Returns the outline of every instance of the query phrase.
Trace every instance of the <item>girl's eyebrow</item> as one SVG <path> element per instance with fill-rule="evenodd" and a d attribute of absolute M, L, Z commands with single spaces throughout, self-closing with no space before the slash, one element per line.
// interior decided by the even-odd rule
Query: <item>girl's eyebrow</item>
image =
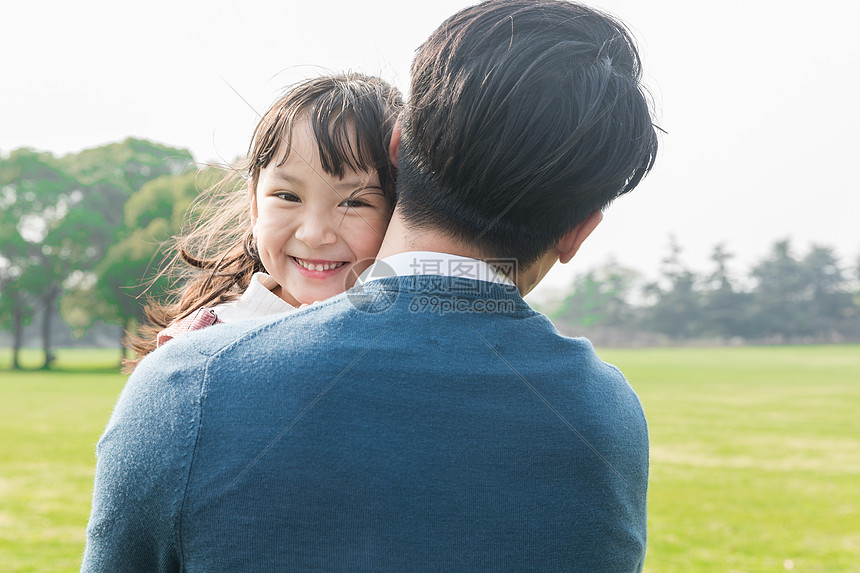
<path fill-rule="evenodd" d="M 354 192 L 370 189 L 383 189 L 377 184 L 370 184 L 366 179 L 359 177 L 355 177 L 347 179 L 343 179 L 336 182 L 333 185 L 329 183 L 333 190 L 337 190 L 341 191 L 350 190 Z M 280 169 L 273 172 L 273 177 L 280 182 L 287 183 L 299 187 L 304 186 L 305 182 L 303 178 L 292 175 L 288 172 Z"/>
<path fill-rule="evenodd" d="M 370 184 L 366 179 L 350 179 L 346 180 L 341 180 L 334 185 L 339 188 L 350 188 L 357 189 L 374 188 L 378 188 L 380 185 Z"/>
<path fill-rule="evenodd" d="M 274 177 L 278 180 L 296 185 L 300 185 L 303 184 L 303 180 L 299 178 L 282 171 L 274 171 Z"/>

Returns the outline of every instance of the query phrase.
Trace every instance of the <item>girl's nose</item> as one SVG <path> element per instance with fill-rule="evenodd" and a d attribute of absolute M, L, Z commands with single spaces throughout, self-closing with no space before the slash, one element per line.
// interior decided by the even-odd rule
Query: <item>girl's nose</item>
<path fill-rule="evenodd" d="M 327 217 L 311 215 L 304 219 L 295 232 L 295 237 L 312 248 L 318 248 L 322 246 L 335 243 L 337 238 L 336 232 L 336 228 L 331 220 Z"/>

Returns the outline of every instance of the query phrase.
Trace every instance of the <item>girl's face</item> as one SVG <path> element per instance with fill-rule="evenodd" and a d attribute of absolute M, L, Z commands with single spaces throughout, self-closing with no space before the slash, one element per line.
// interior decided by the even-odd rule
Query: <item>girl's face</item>
<path fill-rule="evenodd" d="M 260 172 L 256 190 L 251 190 L 252 217 L 258 252 L 265 270 L 281 285 L 274 293 L 292 305 L 308 304 L 329 298 L 352 286 L 357 276 L 371 264 L 381 245 L 391 213 L 391 207 L 382 190 L 377 172 L 345 170 L 342 179 L 323 171 L 309 120 L 305 118 L 296 122 L 293 129 L 290 152 L 287 161 L 279 167 L 274 160 Z"/>

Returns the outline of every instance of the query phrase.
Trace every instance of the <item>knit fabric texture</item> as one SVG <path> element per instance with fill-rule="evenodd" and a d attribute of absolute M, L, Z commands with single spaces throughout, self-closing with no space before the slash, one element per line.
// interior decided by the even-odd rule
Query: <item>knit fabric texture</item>
<path fill-rule="evenodd" d="M 463 278 L 403 276 L 372 281 L 331 299 L 290 314 L 214 326 L 186 334 L 148 355 L 130 377 L 98 446 L 95 490 L 82 571 L 180 572 L 261 571 L 533 571 L 641 572 L 645 553 L 648 446 L 646 423 L 638 398 L 618 369 L 601 361 L 587 339 L 561 337 L 548 319 L 527 306 L 514 287 Z"/>

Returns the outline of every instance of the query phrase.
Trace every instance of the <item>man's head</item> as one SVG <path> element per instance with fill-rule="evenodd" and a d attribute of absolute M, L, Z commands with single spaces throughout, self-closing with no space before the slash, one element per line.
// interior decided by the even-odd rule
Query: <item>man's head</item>
<path fill-rule="evenodd" d="M 599 11 L 561 0 L 493 0 L 463 10 L 445 21 L 420 48 L 413 63 L 410 99 L 402 115 L 398 167 L 398 210 L 408 228 L 441 233 L 482 252 L 486 257 L 517 258 L 520 268 L 530 267 L 557 245 L 563 237 L 617 197 L 633 189 L 652 166 L 658 145 L 647 101 L 640 84 L 640 59 L 630 36 L 622 24 Z"/>

